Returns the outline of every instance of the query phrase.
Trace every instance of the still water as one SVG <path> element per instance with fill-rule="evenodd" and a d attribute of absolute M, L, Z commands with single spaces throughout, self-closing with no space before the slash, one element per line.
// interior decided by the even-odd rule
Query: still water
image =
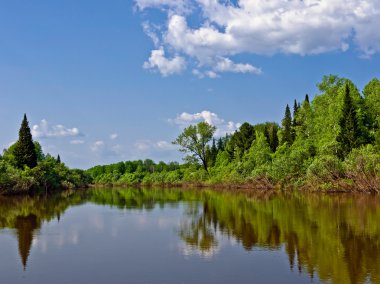
<path fill-rule="evenodd" d="M 229 193 L 204 190 L 144 189 L 93 189 L 85 191 L 67 192 L 47 197 L 0 197 L 0 284 L 26 283 L 240 283 L 380 283 L 380 197 L 365 195 L 317 195 L 266 193 L 255 194 Z"/>

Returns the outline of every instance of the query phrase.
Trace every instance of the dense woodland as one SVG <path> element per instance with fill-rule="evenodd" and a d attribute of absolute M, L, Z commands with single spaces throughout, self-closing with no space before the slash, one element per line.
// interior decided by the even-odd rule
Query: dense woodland
<path fill-rule="evenodd" d="M 318 85 L 319 93 L 311 101 L 307 94 L 302 102 L 294 101 L 291 108 L 288 104 L 285 108 L 284 117 L 280 125 L 274 122 L 269 122 L 253 125 L 244 122 L 238 131 L 225 137 L 214 137 L 215 127 L 204 122 L 187 127 L 173 143 L 178 145 L 180 150 L 188 154 L 183 164 L 173 163 L 167 164 L 163 162 L 155 163 L 151 160 L 122 162 L 110 165 L 93 167 L 87 171 L 96 184 L 129 185 L 133 184 L 158 185 L 182 185 L 186 184 L 211 185 L 246 186 L 259 188 L 290 187 L 330 190 L 346 190 L 378 192 L 380 188 L 380 80 L 376 79 L 370 80 L 361 93 L 351 80 L 331 75 L 325 77 Z"/>
<path fill-rule="evenodd" d="M 61 160 L 59 154 L 57 158 L 53 157 L 49 154 L 44 154 L 40 145 L 37 141 L 33 141 L 28 121 L 25 114 L 20 128 L 18 141 L 5 150 L 0 157 L 0 194 L 9 193 L 26 193 L 42 191 L 46 192 L 54 190 L 84 187 L 88 185 L 91 181 L 90 177 L 83 170 L 77 169 L 70 170 Z"/>

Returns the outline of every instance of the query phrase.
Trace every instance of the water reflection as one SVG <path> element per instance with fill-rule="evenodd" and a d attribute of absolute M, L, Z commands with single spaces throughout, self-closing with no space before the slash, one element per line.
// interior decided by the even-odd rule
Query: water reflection
<path fill-rule="evenodd" d="M 380 197 L 361 195 L 356 196 L 348 195 L 331 196 L 323 195 L 285 194 L 264 193 L 260 195 L 237 194 L 209 191 L 187 190 L 139 190 L 131 189 L 115 190 L 95 189 L 81 192 L 66 192 L 62 195 L 52 196 L 46 199 L 41 197 L 0 197 L 0 228 L 13 229 L 18 240 L 19 255 L 24 269 L 27 265 L 33 239 L 45 222 L 55 219 L 59 220 L 70 206 L 79 205 L 87 202 L 130 211 L 139 210 L 149 212 L 155 208 L 175 208 L 181 216 L 176 235 L 185 245 L 184 253 L 194 252 L 203 256 L 211 257 L 221 249 L 222 238 L 236 241 L 247 251 L 255 255 L 255 249 L 279 251 L 284 250 L 287 256 L 290 270 L 308 274 L 311 279 L 317 274 L 320 281 L 338 283 L 380 283 Z"/>

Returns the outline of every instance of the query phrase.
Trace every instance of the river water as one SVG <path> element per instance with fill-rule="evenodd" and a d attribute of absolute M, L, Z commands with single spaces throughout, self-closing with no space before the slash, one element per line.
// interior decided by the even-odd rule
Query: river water
<path fill-rule="evenodd" d="M 255 193 L 235 193 L 209 190 L 145 189 L 92 189 L 73 192 L 67 191 L 56 195 L 35 197 L 0 197 L 0 284 L 25 283 L 110 283 L 320 283 L 380 283 L 380 197 L 368 195 L 337 195 L 263 192 Z"/>

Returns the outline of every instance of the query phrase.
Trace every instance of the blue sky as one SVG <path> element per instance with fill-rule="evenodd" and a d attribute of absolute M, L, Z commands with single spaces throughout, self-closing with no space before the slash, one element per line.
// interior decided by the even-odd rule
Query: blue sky
<path fill-rule="evenodd" d="M 0 144 L 3 149 L 16 140 L 23 113 L 27 113 L 36 140 L 40 141 L 45 151 L 55 155 L 60 154 L 64 162 L 72 167 L 88 168 L 93 165 L 131 159 L 180 160 L 181 156 L 171 144 L 184 126 L 202 120 L 215 124 L 221 134 L 235 130 L 244 120 L 253 123 L 268 121 L 281 121 L 286 103 L 292 104 L 294 99 L 302 100 L 306 92 L 312 96 L 317 95 L 316 83 L 320 81 L 323 75 L 334 74 L 352 79 L 361 90 L 370 79 L 380 76 L 380 35 L 378 31 L 380 15 L 380 4 L 375 0 L 362 1 L 356 0 L 289 1 L 273 0 L 269 8 L 267 1 L 250 0 L 230 1 L 204 0 L 112 0 L 108 1 L 80 0 L 51 1 L 47 0 L 28 1 L 24 0 L 0 1 Z"/>

